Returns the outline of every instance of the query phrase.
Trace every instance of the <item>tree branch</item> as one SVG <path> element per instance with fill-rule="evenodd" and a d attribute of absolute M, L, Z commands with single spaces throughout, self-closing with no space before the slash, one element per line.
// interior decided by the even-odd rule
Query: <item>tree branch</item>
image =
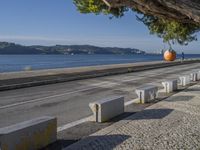
<path fill-rule="evenodd" d="M 102 0 L 105 4 L 111 8 L 115 8 L 126 7 L 133 9 L 134 9 L 145 14 L 146 15 L 152 15 L 161 18 L 165 18 L 178 21 L 184 23 L 200 24 L 200 0 Z"/>

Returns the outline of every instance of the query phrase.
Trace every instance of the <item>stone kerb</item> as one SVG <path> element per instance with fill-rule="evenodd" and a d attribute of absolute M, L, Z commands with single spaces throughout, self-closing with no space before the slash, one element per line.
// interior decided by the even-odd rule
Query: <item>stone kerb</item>
<path fill-rule="evenodd" d="M 91 103 L 90 102 L 89 106 L 91 109 L 93 113 L 93 121 L 98 122 L 105 122 L 123 113 L 124 113 L 124 97 L 113 97 L 111 98 L 105 99 Z"/>
<path fill-rule="evenodd" d="M 57 119 L 53 117 L 44 116 L 46 117 L 42 117 L 27 121 L 21 123 L 6 127 L 2 128 L 0 128 L 0 149 L 3 150 L 37 150 L 43 148 L 48 145 L 56 141 L 57 139 Z"/>
<path fill-rule="evenodd" d="M 163 88 L 164 86 L 164 92 L 169 93 L 176 91 L 177 89 L 178 80 L 170 80 L 162 82 Z"/>
<path fill-rule="evenodd" d="M 195 81 L 193 82 L 198 81 L 198 72 L 193 72 L 189 75 L 191 76 L 191 81 Z"/>
<path fill-rule="evenodd" d="M 186 75 L 179 77 L 180 81 L 180 83 L 181 86 L 186 86 L 190 84 L 190 77 L 191 79 L 190 75 Z"/>
<path fill-rule="evenodd" d="M 140 103 L 147 103 L 152 101 L 156 99 L 157 97 L 158 91 L 158 87 L 157 87 L 153 85 L 146 85 L 141 87 L 140 87 L 135 90 L 137 91 L 135 91 L 138 96 L 138 98 L 140 101 Z"/>

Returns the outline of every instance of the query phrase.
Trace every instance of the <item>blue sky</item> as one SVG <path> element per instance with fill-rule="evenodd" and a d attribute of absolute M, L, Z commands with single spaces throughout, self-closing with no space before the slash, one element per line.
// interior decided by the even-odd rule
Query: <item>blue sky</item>
<path fill-rule="evenodd" d="M 0 16 L 1 20 L 0 29 L 0 41 L 5 41 L 14 42 L 27 45 L 34 45 L 38 44 L 43 45 L 68 44 L 87 44 L 100 46 L 123 47 L 139 48 L 148 52 L 154 52 L 168 46 L 165 44 L 163 44 L 162 40 L 153 35 L 149 35 L 149 31 L 142 23 L 137 21 L 134 13 L 127 13 L 124 18 L 116 19 L 109 19 L 109 16 L 99 15 L 97 16 L 93 14 L 80 14 L 76 9 L 71 0 L 0 0 Z M 184 51 L 187 53 L 200 53 L 199 49 L 200 45 L 199 41 L 188 44 L 190 46 L 174 46 L 174 49 L 178 52 Z M 200 41 L 200 34 L 198 32 L 198 37 Z"/>

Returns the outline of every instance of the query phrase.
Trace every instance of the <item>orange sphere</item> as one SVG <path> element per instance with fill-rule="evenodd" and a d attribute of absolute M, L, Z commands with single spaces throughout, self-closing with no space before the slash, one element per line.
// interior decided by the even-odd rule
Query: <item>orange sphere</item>
<path fill-rule="evenodd" d="M 174 61 L 176 58 L 176 52 L 173 50 L 168 50 L 166 51 L 165 51 L 164 55 L 164 59 L 167 61 Z"/>

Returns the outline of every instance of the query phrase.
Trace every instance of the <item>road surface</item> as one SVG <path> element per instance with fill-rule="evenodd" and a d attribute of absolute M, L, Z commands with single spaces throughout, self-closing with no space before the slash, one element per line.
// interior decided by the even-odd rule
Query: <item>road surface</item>
<path fill-rule="evenodd" d="M 191 64 L 164 68 L 131 73 L 119 75 L 102 77 L 68 82 L 47 85 L 14 90 L 4 91 L 0 92 L 0 127 L 6 126 L 23 121 L 46 115 L 50 116 L 54 116 L 58 118 L 58 127 L 66 124 L 92 115 L 92 113 L 88 106 L 89 103 L 98 100 L 114 96 L 125 96 L 125 100 L 126 102 L 136 98 L 137 97 L 134 91 L 136 87 L 146 84 L 150 84 L 157 85 L 161 90 L 162 86 L 161 84 L 162 80 L 178 78 L 180 75 L 187 74 L 192 70 L 196 69 L 200 69 L 200 63 Z"/>

